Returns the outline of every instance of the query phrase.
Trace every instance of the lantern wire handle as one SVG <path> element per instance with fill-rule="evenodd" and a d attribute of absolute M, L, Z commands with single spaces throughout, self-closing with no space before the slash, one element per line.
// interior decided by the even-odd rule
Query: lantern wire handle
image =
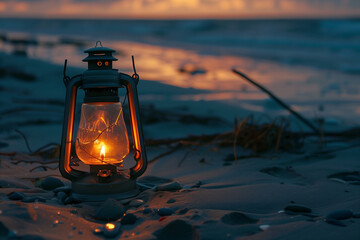
<path fill-rule="evenodd" d="M 96 41 L 96 43 L 95 47 L 99 47 L 98 46 L 99 43 L 100 47 L 103 47 L 101 41 Z"/>
<path fill-rule="evenodd" d="M 65 86 L 67 86 L 69 81 L 70 81 L 70 77 L 66 75 L 67 63 L 67 59 L 65 59 L 63 73 L 63 81 Z"/>
<path fill-rule="evenodd" d="M 132 76 L 132 79 L 133 77 L 136 81 L 136 85 L 137 84 L 139 80 L 139 76 L 136 71 L 135 64 L 134 56 L 132 54 L 132 61 L 134 73 Z"/>

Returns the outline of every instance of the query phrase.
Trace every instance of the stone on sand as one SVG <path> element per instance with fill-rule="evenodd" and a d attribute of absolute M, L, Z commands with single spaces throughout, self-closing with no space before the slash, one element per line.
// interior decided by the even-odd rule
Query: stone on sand
<path fill-rule="evenodd" d="M 259 220 L 255 218 L 249 216 L 243 213 L 239 212 L 230 212 L 232 213 L 225 214 L 221 219 L 222 222 L 229 225 L 236 225 L 249 224 L 253 224 L 258 222 Z"/>
<path fill-rule="evenodd" d="M 39 186 L 40 187 L 45 190 L 53 190 L 60 187 L 64 186 L 64 184 L 60 179 L 53 177 L 48 177 L 40 181 Z"/>
<path fill-rule="evenodd" d="M 294 204 L 290 205 L 289 205 L 284 208 L 285 211 L 288 211 L 296 213 L 311 213 L 312 211 L 313 210 L 305 206 Z"/>
<path fill-rule="evenodd" d="M 159 230 L 154 233 L 158 240 L 169 240 L 167 239 L 176 240 L 185 240 L 183 239 L 192 240 L 196 240 L 200 239 L 200 237 L 198 233 L 194 227 L 185 221 L 183 220 L 174 220 L 168 224 L 162 229 Z"/>
<path fill-rule="evenodd" d="M 25 198 L 25 194 L 21 192 L 12 192 L 8 194 L 7 197 L 11 200 L 21 200 Z"/>
<path fill-rule="evenodd" d="M 174 210 L 170 208 L 159 208 L 161 209 L 157 209 L 159 210 L 157 211 L 160 216 L 169 216 L 173 214 L 174 212 Z"/>
<path fill-rule="evenodd" d="M 68 197 L 66 193 L 64 192 L 58 192 L 57 194 L 57 198 L 60 203 L 64 203 L 65 199 Z"/>
<path fill-rule="evenodd" d="M 71 192 L 72 188 L 68 186 L 63 186 L 53 189 L 53 191 L 56 195 L 58 192 L 66 192 L 64 193 L 69 194 Z"/>
<path fill-rule="evenodd" d="M 125 211 L 125 207 L 119 202 L 114 199 L 108 199 L 99 207 L 95 215 L 95 218 L 99 220 L 108 221 L 112 221 L 116 220 L 120 218 L 124 215 Z"/>
<path fill-rule="evenodd" d="M 152 212 L 152 209 L 150 208 L 145 208 L 143 211 L 144 214 L 148 214 Z"/>
<path fill-rule="evenodd" d="M 130 201 L 129 206 L 132 207 L 138 207 L 142 205 L 143 203 L 144 205 L 144 201 L 141 199 L 134 199 Z"/>
<path fill-rule="evenodd" d="M 130 213 L 126 214 L 126 215 L 122 217 L 121 222 L 122 225 L 130 225 L 134 224 L 137 220 L 137 219 L 136 215 L 132 213 Z"/>
<path fill-rule="evenodd" d="M 344 220 L 353 217 L 353 212 L 349 210 L 335 210 L 337 211 L 333 211 L 326 215 L 326 219 L 327 219 Z"/>

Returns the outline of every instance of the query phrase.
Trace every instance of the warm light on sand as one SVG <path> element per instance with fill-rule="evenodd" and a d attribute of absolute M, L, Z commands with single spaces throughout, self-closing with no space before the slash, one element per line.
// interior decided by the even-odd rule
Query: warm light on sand
<path fill-rule="evenodd" d="M 115 225 L 111 223 L 107 223 L 105 226 L 106 229 L 109 230 L 113 230 L 115 227 Z"/>

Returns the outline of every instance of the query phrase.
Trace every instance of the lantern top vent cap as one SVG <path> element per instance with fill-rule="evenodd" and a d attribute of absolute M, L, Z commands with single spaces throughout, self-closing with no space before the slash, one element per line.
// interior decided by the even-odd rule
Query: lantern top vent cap
<path fill-rule="evenodd" d="M 102 52 L 106 53 L 107 51 L 108 53 L 117 52 L 113 49 L 107 48 L 108 47 L 104 47 L 100 46 L 102 47 L 95 47 L 85 50 L 84 53 L 98 53 Z"/>
<path fill-rule="evenodd" d="M 87 62 L 91 61 L 104 60 L 113 61 L 117 61 L 118 59 L 112 56 L 112 53 L 117 52 L 114 50 L 106 47 L 102 47 L 95 47 L 85 50 L 84 52 L 89 54 L 87 57 L 82 60 L 82 61 Z"/>

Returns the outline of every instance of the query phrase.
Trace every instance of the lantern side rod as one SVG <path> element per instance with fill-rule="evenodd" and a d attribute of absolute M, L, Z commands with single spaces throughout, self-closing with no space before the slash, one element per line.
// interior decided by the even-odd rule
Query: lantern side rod
<path fill-rule="evenodd" d="M 62 175 L 66 178 L 70 180 L 75 179 L 84 174 L 85 173 L 71 168 L 70 166 L 72 142 L 73 130 L 75 111 L 76 98 L 77 92 L 78 87 L 80 87 L 82 83 L 82 75 L 78 75 L 73 77 L 72 77 L 67 86 L 65 110 L 63 128 L 61 143 L 61 149 L 59 159 L 59 169 Z"/>
<path fill-rule="evenodd" d="M 135 156 L 136 165 L 130 169 L 130 174 L 132 178 L 136 178 L 144 173 L 147 167 L 147 160 L 145 148 L 144 144 L 142 126 L 140 117 L 138 96 L 136 88 L 136 80 L 128 75 L 123 73 L 119 73 L 119 79 L 121 84 L 125 85 L 127 90 L 131 124 L 132 131 L 135 151 L 136 151 Z"/>

